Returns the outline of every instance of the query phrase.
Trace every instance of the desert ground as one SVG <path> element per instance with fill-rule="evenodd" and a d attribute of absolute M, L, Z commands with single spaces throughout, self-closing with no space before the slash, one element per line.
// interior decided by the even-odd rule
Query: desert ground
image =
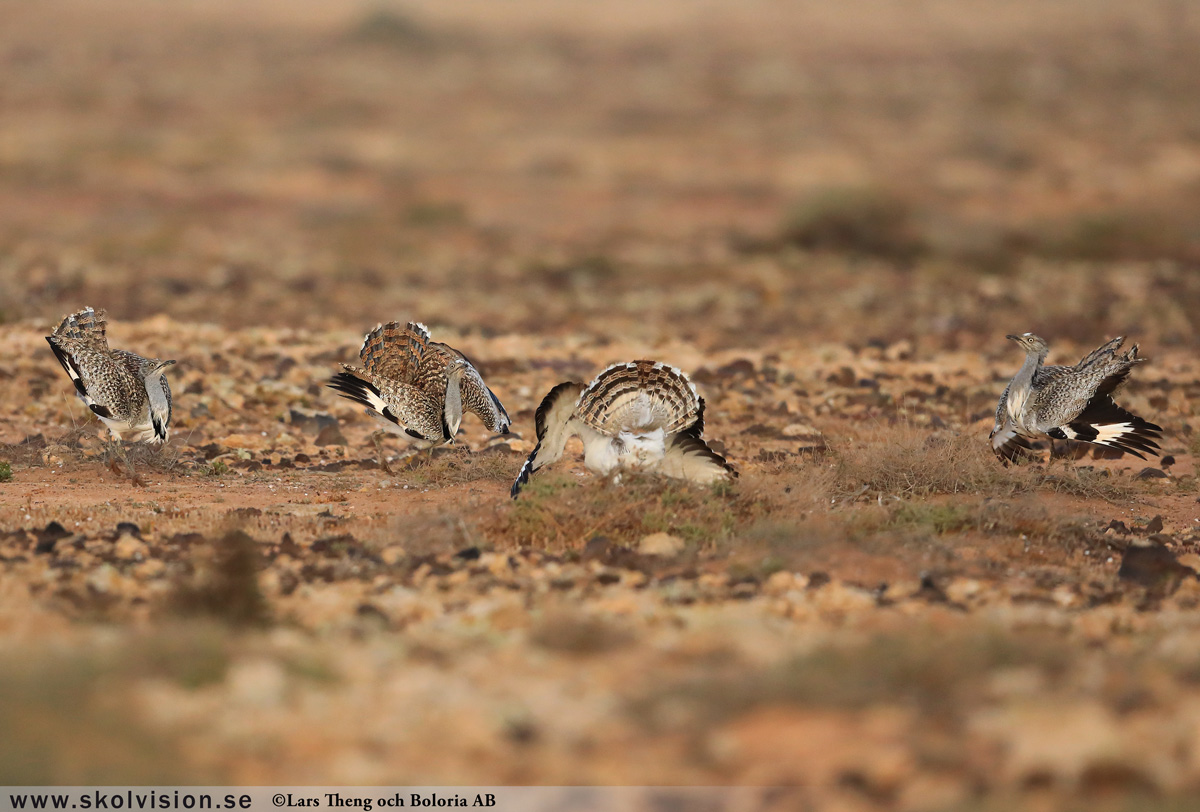
<path fill-rule="evenodd" d="M 1178 0 L 655 1 L 402 2 L 53 0 L 0 4 L 0 731 L 3 784 L 489 784 L 780 785 L 761 808 L 861 810 L 1185 810 L 1200 806 L 1200 332 L 1200 9 Z M 686 369 L 707 402 L 706 435 L 740 470 L 736 482 L 709 488 L 636 475 L 616 484 L 585 472 L 576 445 L 513 502 L 508 487 L 534 442 L 534 410 L 549 387 L 639 357 Z M 1144 460 L 1072 446 L 1005 469 L 986 444 L 998 397 L 1023 355 L 1004 335 L 1031 330 L 1049 339 L 1052 363 L 1072 363 L 1107 338 L 1124 334 L 1148 356 L 1118 400 L 1164 428 L 1163 458 Z M 378 321 L 416 319 L 473 359 L 514 420 L 513 434 L 493 437 L 470 415 L 455 446 L 412 457 L 395 437 L 378 454 L 367 416 L 324 386 Z M 163 448 L 115 446 L 78 398 L 43 339 L 63 315 L 86 305 L 108 309 L 112 345 L 174 360 L 172 441 Z"/>

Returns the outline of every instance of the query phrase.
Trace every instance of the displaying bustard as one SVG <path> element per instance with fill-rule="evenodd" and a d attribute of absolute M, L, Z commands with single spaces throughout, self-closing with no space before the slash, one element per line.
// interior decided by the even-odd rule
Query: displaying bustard
<path fill-rule="evenodd" d="M 107 342 L 105 312 L 88 307 L 64 318 L 47 339 L 51 349 L 73 382 L 78 396 L 108 428 L 114 440 L 122 441 L 164 443 L 167 439 L 171 413 L 171 391 L 162 369 L 177 362 L 173 360 L 148 359 L 128 351 L 110 349 Z"/>
<path fill-rule="evenodd" d="M 560 459 L 570 436 L 580 436 L 584 449 L 584 465 L 591 471 L 604 475 L 623 469 L 647 471 L 701 483 L 711 483 L 736 477 L 737 470 L 703 441 L 704 403 L 685 374 L 671 366 L 659 362 L 640 360 L 608 367 L 588 385 L 569 381 L 553 387 L 536 410 L 537 444 L 522 467 L 512 487 L 511 496 L 515 498 L 534 472 Z"/>
<path fill-rule="evenodd" d="M 1137 344 L 1122 354 L 1118 353 L 1124 342 L 1123 336 L 1113 339 L 1090 353 L 1074 366 L 1048 366 L 1044 364 L 1049 349 L 1046 341 L 1031 333 L 1006 336 L 1022 346 L 1027 354 L 1024 364 L 1002 394 L 990 438 L 993 451 L 1006 465 L 1031 447 L 1030 440 L 1044 437 L 1092 443 L 1130 453 L 1144 459 L 1143 451 L 1157 457 L 1162 429 L 1117 405 L 1112 396 L 1126 380 L 1135 366 L 1148 359 L 1138 357 Z"/>
<path fill-rule="evenodd" d="M 490 432 L 507 433 L 511 423 L 500 401 L 485 384 L 478 371 L 465 355 L 443 343 L 431 341 L 429 330 L 422 324 L 411 322 L 402 327 L 397 321 L 378 326 L 367 334 L 360 350 L 361 368 L 343 364 L 345 371 L 334 376 L 328 385 L 344 397 L 366 407 L 366 412 L 381 421 L 385 430 L 411 438 L 418 447 L 429 447 L 452 442 L 460 426 L 464 411 L 478 415 Z"/>

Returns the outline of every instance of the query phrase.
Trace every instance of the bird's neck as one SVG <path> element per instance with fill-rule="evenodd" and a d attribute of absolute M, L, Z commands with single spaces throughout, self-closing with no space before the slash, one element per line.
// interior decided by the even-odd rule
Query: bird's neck
<path fill-rule="evenodd" d="M 1008 410 L 1011 417 L 1019 424 L 1032 387 L 1032 382 L 1037 369 L 1043 365 L 1045 354 L 1029 350 L 1024 363 L 1012 381 L 1009 391 L 1008 404 Z"/>

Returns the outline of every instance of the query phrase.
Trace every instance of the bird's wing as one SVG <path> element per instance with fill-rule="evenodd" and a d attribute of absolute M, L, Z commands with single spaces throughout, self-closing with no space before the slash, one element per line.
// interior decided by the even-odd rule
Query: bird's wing
<path fill-rule="evenodd" d="M 692 426 L 670 438 L 663 458 L 655 469 L 666 475 L 703 484 L 707 484 L 738 477 L 738 472 L 725 457 L 712 450 L 702 438 L 704 401 L 700 398 L 697 417 Z"/>
<path fill-rule="evenodd" d="M 1158 456 L 1160 449 L 1158 441 L 1162 439 L 1162 428 L 1135 415 L 1116 404 L 1109 394 L 1096 394 L 1075 418 L 1059 426 L 1051 427 L 1047 432 L 1050 437 L 1091 443 L 1119 450 L 1144 459 L 1144 454 Z"/>
<path fill-rule="evenodd" d="M 561 458 L 568 439 L 578 431 L 579 421 L 575 414 L 576 406 L 584 386 L 577 382 L 565 382 L 554 386 L 543 399 L 536 412 L 535 421 L 537 444 L 521 468 L 510 492 L 514 500 L 535 471 Z"/>
<path fill-rule="evenodd" d="M 467 364 L 461 379 L 460 387 L 463 406 L 465 410 L 476 415 L 484 423 L 488 430 L 494 433 L 507 434 L 511 425 L 511 420 L 499 399 L 485 383 L 477 368 L 466 355 L 445 345 L 440 345 Z"/>
<path fill-rule="evenodd" d="M 92 343 L 55 335 L 46 338 L 56 357 L 71 379 L 78 396 L 93 413 L 102 418 L 114 418 L 112 391 L 113 386 L 136 385 L 137 380 L 124 365 L 113 358 L 113 354 L 107 351 L 98 351 Z M 95 377 L 108 382 L 108 386 L 96 382 Z"/>
<path fill-rule="evenodd" d="M 422 439 L 437 442 L 443 439 L 444 431 L 438 414 L 428 420 L 427 410 L 419 409 L 417 394 L 409 385 L 397 382 L 382 381 L 365 370 L 348 365 L 342 365 L 346 371 L 334 375 L 327 385 L 341 396 L 365 407 L 367 413 L 381 418 L 397 426 L 396 433 L 403 433 L 415 439 Z"/>
<path fill-rule="evenodd" d="M 1117 337 L 1107 342 L 1084 356 L 1076 366 L 1077 369 L 1089 366 L 1098 362 L 1102 362 L 1113 357 L 1118 349 L 1124 344 L 1124 337 Z"/>

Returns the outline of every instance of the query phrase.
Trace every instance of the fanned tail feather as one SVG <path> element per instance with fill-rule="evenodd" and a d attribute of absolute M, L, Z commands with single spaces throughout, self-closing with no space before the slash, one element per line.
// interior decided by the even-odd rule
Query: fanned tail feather
<path fill-rule="evenodd" d="M 106 329 L 107 325 L 105 310 L 96 311 L 90 306 L 65 317 L 51 334 L 56 337 L 86 342 L 101 348 L 107 349 Z"/>
<path fill-rule="evenodd" d="M 412 380 L 424 356 L 430 335 L 424 325 L 411 322 L 402 328 L 397 321 L 379 325 L 365 336 L 360 352 L 363 367 L 372 375 L 408 382 Z"/>

